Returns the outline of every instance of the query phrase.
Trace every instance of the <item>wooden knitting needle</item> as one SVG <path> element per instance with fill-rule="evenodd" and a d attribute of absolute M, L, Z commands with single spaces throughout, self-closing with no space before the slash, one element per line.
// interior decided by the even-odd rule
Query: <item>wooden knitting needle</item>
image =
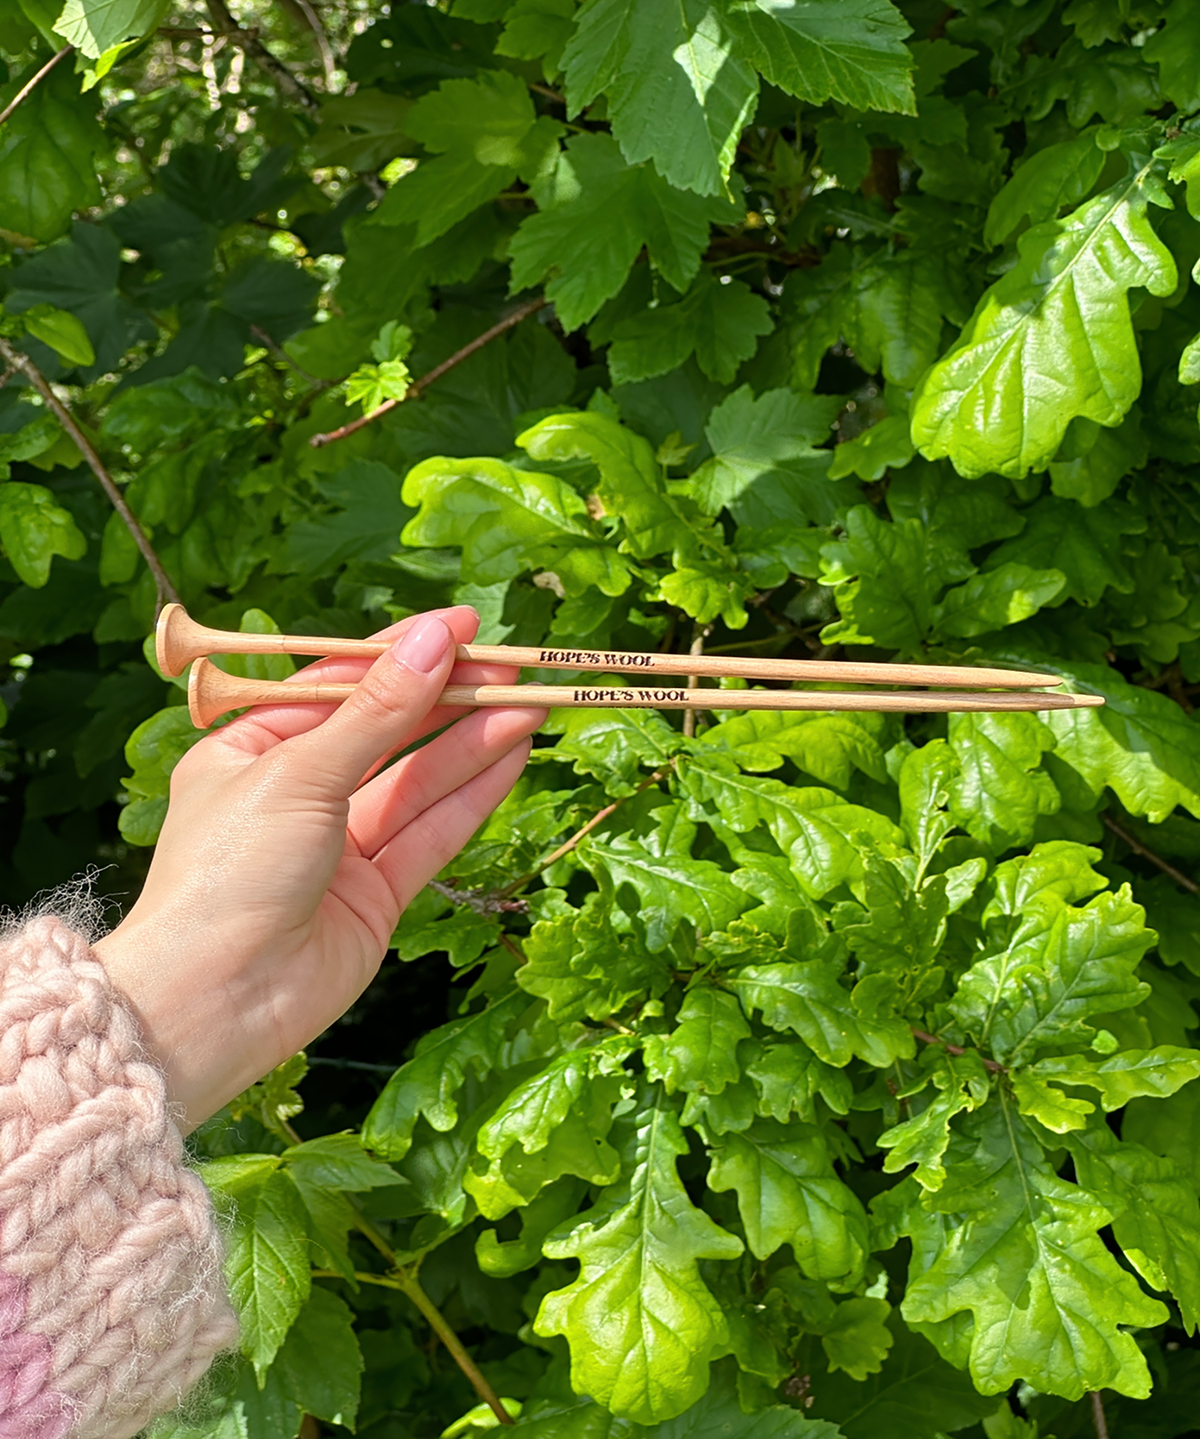
<path fill-rule="evenodd" d="M 681 655 L 644 652 L 479 645 L 457 645 L 457 661 L 610 673 L 686 675 L 791 681 L 830 681 L 851 683 L 1014 688 L 1060 685 L 1058 676 L 1017 670 L 843 661 L 782 660 L 708 655 Z M 178 676 L 191 661 L 214 653 L 268 655 L 284 654 L 376 658 L 395 641 L 314 636 L 250 634 L 212 629 L 193 621 L 180 604 L 168 604 L 161 613 L 156 631 L 156 654 L 160 669 L 168 676 Z"/>
<path fill-rule="evenodd" d="M 454 685 L 445 687 L 437 703 L 449 706 L 529 706 L 559 708 L 670 709 L 830 711 L 869 710 L 900 712 L 1028 711 L 1100 706 L 1105 702 L 1101 696 L 1016 692 L 902 692 L 772 691 L 631 687 L 500 685 Z M 189 709 L 194 725 L 204 729 L 230 710 L 258 704 L 299 703 L 342 703 L 358 688 L 353 683 L 255 680 L 229 675 L 202 656 L 194 662 L 189 679 Z"/>

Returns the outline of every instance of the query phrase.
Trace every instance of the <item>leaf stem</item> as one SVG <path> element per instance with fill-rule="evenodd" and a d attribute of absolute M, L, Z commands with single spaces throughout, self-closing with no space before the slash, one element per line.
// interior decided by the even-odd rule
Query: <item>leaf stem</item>
<path fill-rule="evenodd" d="M 1100 816 L 1103 824 L 1135 853 L 1150 861 L 1179 885 L 1193 895 L 1200 894 L 1200 886 L 1130 834 L 1106 813 Z"/>
<path fill-rule="evenodd" d="M 0 114 L 0 124 L 4 123 L 40 82 L 64 57 L 74 49 L 73 44 L 67 44 L 54 55 L 17 93 Z"/>
<path fill-rule="evenodd" d="M 10 367 L 21 372 L 38 392 L 89 465 L 113 507 L 129 532 L 155 580 L 157 595 L 156 614 L 167 602 L 178 602 L 179 597 L 149 540 L 93 446 L 83 433 L 69 410 L 54 392 L 46 378 L 32 360 L 0 336 L 0 355 Z"/>
<path fill-rule="evenodd" d="M 500 335 L 549 303 L 544 297 L 538 297 L 519 306 L 507 316 L 471 341 L 409 386 L 402 400 L 391 399 L 353 421 L 332 431 L 313 434 L 309 440 L 310 447 L 318 448 L 347 437 L 389 412 L 399 404 L 418 397 L 426 388 Z"/>
<path fill-rule="evenodd" d="M 1101 1391 L 1092 1391 L 1090 1395 L 1091 1401 L 1094 1425 L 1097 1439 L 1109 1439 L 1109 1433 L 1102 1398 Z"/>

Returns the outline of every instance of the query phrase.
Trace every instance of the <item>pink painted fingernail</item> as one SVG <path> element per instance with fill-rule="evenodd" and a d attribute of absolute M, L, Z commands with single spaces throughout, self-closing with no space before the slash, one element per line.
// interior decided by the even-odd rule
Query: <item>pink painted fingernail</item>
<path fill-rule="evenodd" d="M 397 658 L 409 668 L 427 674 L 435 670 L 445 657 L 451 637 L 447 626 L 440 618 L 428 616 L 414 625 L 402 638 L 396 647 Z"/>

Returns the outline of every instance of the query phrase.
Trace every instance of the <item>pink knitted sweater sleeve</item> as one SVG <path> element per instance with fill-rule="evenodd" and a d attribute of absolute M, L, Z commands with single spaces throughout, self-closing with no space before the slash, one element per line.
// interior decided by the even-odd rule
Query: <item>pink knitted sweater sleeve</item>
<path fill-rule="evenodd" d="M 137 1024 L 84 939 L 54 918 L 40 918 L 0 936 L 0 1439 L 128 1439 L 157 1414 L 173 1408 L 221 1350 L 236 1340 L 236 1326 L 223 1283 L 221 1244 L 204 1184 L 184 1165 L 181 1135 L 168 1114 L 163 1079 L 142 1051 Z"/>

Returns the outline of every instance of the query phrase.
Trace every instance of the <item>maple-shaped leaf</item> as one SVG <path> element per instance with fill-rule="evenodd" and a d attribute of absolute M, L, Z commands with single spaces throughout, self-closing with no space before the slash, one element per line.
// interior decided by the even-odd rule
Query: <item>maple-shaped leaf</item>
<path fill-rule="evenodd" d="M 993 471 L 1016 478 L 1046 467 L 1057 452 L 1071 418 L 1080 415 L 1110 426 L 1119 422 L 1139 393 L 1141 370 L 1129 313 L 1128 290 L 1140 286 L 1159 296 L 1169 294 L 1178 282 L 1174 259 L 1152 229 L 1146 212 L 1152 189 L 1152 162 L 1147 162 L 1116 186 L 1084 204 L 1066 218 L 1032 227 L 1019 241 L 1019 261 L 986 291 L 955 345 L 921 379 L 912 400 L 912 435 L 921 452 L 931 458 L 948 456 L 962 475 L 974 476 Z"/>
<path fill-rule="evenodd" d="M 947 1155 L 947 1178 L 941 1189 L 920 1201 L 924 1213 L 910 1212 L 908 1223 L 914 1236 L 914 1260 L 901 1313 L 910 1323 L 937 1326 L 964 1309 L 975 1316 L 969 1335 L 970 1372 L 980 1393 L 1001 1393 L 1021 1379 L 1040 1391 L 1077 1399 L 1087 1391 L 1107 1387 L 1140 1399 L 1148 1394 L 1151 1380 L 1143 1355 L 1127 1329 L 1161 1324 L 1168 1314 L 1164 1305 L 1146 1296 L 1134 1278 L 1116 1263 L 1097 1232 L 1110 1222 L 1110 1212 L 1088 1191 L 1057 1177 L 1032 1132 L 1001 1092 L 967 1120 Z"/>
<path fill-rule="evenodd" d="M 527 996 L 516 990 L 495 1004 L 429 1032 L 419 1041 L 413 1058 L 394 1073 L 363 1123 L 362 1144 L 387 1159 L 401 1159 L 409 1150 L 417 1118 L 424 1113 L 435 1130 L 445 1132 L 453 1129 L 459 1119 L 455 1097 L 471 1070 L 480 1075 L 488 1073 L 499 1058 L 501 1045 L 508 1028 L 529 1004 Z"/>
<path fill-rule="evenodd" d="M 886 0 L 807 0 L 742 0 L 730 7 L 730 26 L 743 39 L 744 53 L 768 81 L 809 104 L 820 104 L 832 99 L 859 110 L 915 112 L 911 54 L 903 42 L 910 29 L 901 12 Z"/>
<path fill-rule="evenodd" d="M 774 325 L 766 301 L 742 282 L 702 271 L 681 300 L 652 309 L 616 324 L 608 358 L 610 374 L 615 385 L 629 384 L 678 368 L 694 353 L 703 373 L 724 384 L 732 382 L 740 365 L 753 355 L 759 337 L 770 332 Z"/>
<path fill-rule="evenodd" d="M 1038 1050 L 1052 1044 L 1090 1047 L 1097 1034 L 1085 1021 L 1089 1015 L 1114 1012 L 1137 1004 L 1150 990 L 1133 976 L 1139 961 L 1154 942 L 1154 934 L 1145 927 L 1143 909 L 1132 902 L 1127 884 L 1117 891 L 1100 894 L 1081 909 L 1062 904 L 1035 909 L 1024 918 L 1005 951 L 978 960 L 964 975 L 948 1007 L 969 1039 L 1007 1065 L 1028 1062 Z"/>
<path fill-rule="evenodd" d="M 737 213 L 728 202 L 676 189 L 650 165 L 626 165 L 614 140 L 603 134 L 584 134 L 573 139 L 562 156 L 553 179 L 535 187 L 540 212 L 525 220 L 510 243 L 513 293 L 538 284 L 552 271 L 544 290 L 564 328 L 572 331 L 595 315 L 603 303 L 620 291 L 642 247 L 666 281 L 682 294 L 697 273 L 712 221 L 733 223 Z"/>
<path fill-rule="evenodd" d="M 526 85 L 518 77 L 502 71 L 482 71 L 473 79 L 449 79 L 414 104 L 402 121 L 406 133 L 435 155 L 395 183 L 371 218 L 374 225 L 415 225 L 418 246 L 427 245 L 508 187 L 518 176 L 530 182 L 553 166 L 562 127 L 547 117 L 536 116 Z"/>
<path fill-rule="evenodd" d="M 704 195 L 720 194 L 725 187 L 740 130 L 751 119 L 758 95 L 758 77 L 742 56 L 721 9 L 699 0 L 643 0 L 633 7 L 622 0 L 596 0 L 580 12 L 576 30 L 563 54 L 570 119 L 604 93 L 614 136 L 630 166 L 649 160 L 672 186 Z"/>
<path fill-rule="evenodd" d="M 649 1425 L 681 1413 L 701 1396 L 708 1382 L 708 1356 L 728 1334 L 721 1308 L 701 1278 L 696 1261 L 737 1258 L 743 1244 L 692 1204 L 679 1178 L 675 1165 L 688 1146 L 675 1113 L 656 1087 L 647 1091 L 634 1114 L 614 1125 L 613 1139 L 621 1143 L 623 1182 L 602 1190 L 595 1206 L 547 1240 L 543 1250 L 552 1259 L 578 1259 L 581 1271 L 569 1286 L 545 1295 L 534 1321 L 534 1330 L 543 1336 L 564 1335 L 572 1351 L 571 1379 L 577 1391 L 591 1395 L 614 1413 Z"/>
<path fill-rule="evenodd" d="M 866 1219 L 861 1203 L 835 1173 L 824 1136 L 816 1126 L 759 1119 L 743 1133 L 730 1133 L 712 1141 L 708 1186 L 716 1192 L 735 1190 L 749 1248 L 758 1259 L 766 1259 L 785 1243 L 791 1246 L 798 1265 L 808 1277 L 838 1282 L 839 1287 L 852 1288 L 859 1278 L 868 1253 Z"/>

